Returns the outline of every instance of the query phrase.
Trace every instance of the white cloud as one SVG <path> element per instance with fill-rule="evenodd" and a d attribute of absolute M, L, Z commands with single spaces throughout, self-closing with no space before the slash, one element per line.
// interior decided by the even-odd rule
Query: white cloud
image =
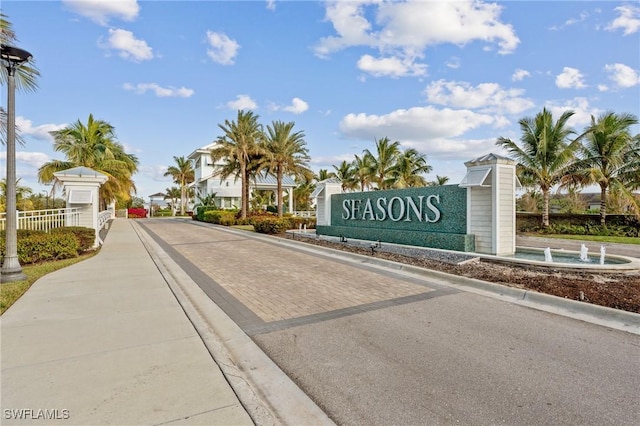
<path fill-rule="evenodd" d="M 385 115 L 349 114 L 340 121 L 340 130 L 347 137 L 365 140 L 371 140 L 386 136 L 394 140 L 398 140 L 404 144 L 424 144 L 435 139 L 448 139 L 460 136 L 467 132 L 480 126 L 496 124 L 496 118 L 490 115 L 477 113 L 469 110 L 438 109 L 431 106 L 427 106 L 393 111 Z"/>
<path fill-rule="evenodd" d="M 562 73 L 556 76 L 556 80 L 555 80 L 557 87 L 563 89 L 567 89 L 571 88 L 578 89 L 585 88 L 584 77 L 579 70 L 574 68 L 568 67 L 564 67 Z"/>
<path fill-rule="evenodd" d="M 309 107 L 307 102 L 306 102 L 299 98 L 296 97 L 292 99 L 292 104 L 283 108 L 284 111 L 290 112 L 296 114 L 300 114 L 308 110 Z"/>
<path fill-rule="evenodd" d="M 614 10 L 618 12 L 619 16 L 610 23 L 605 29 L 610 31 L 614 31 L 618 29 L 622 29 L 625 36 L 638 32 L 640 29 L 640 7 L 629 5 L 624 5 L 615 8 Z"/>
<path fill-rule="evenodd" d="M 485 3 L 478 1 L 437 2 L 414 0 L 403 2 L 381 2 L 374 0 L 345 1 L 328 2 L 326 8 L 326 20 L 332 23 L 337 35 L 322 38 L 315 47 L 316 56 L 325 57 L 334 52 L 353 46 L 367 46 L 385 52 L 397 50 L 409 55 L 419 52 L 429 46 L 447 43 L 462 45 L 475 41 L 498 45 L 499 54 L 512 53 L 520 42 L 512 26 L 499 21 L 502 7 L 494 3 Z M 370 21 L 367 16 L 373 16 Z"/>
<path fill-rule="evenodd" d="M 32 121 L 20 116 L 16 118 L 16 126 L 18 130 L 22 136 L 30 136 L 38 140 L 53 142 L 53 136 L 51 136 L 49 132 L 59 130 L 67 127 L 67 124 L 45 124 L 37 126 L 33 126 Z"/>
<path fill-rule="evenodd" d="M 617 87 L 623 88 L 627 88 L 635 86 L 640 84 L 640 76 L 638 71 L 624 64 L 617 63 L 615 64 L 609 64 L 605 65 L 604 69 L 609 73 L 609 79 L 615 83 Z"/>
<path fill-rule="evenodd" d="M 524 79 L 526 77 L 530 77 L 531 75 L 529 71 L 522 69 L 516 69 L 513 74 L 512 77 L 512 81 L 520 81 Z"/>
<path fill-rule="evenodd" d="M 428 101 L 432 103 L 459 108 L 478 109 L 482 112 L 502 112 L 510 114 L 518 114 L 535 106 L 534 102 L 529 99 L 522 97 L 524 91 L 520 89 L 503 89 L 498 83 L 483 83 L 473 86 L 466 82 L 462 82 L 439 80 L 431 83 L 426 88 L 425 93 Z"/>
<path fill-rule="evenodd" d="M 138 173 L 154 181 L 159 182 L 167 182 L 167 186 L 171 186 L 172 178 L 168 176 L 164 176 L 164 174 L 167 170 L 168 166 L 166 165 L 159 165 L 147 166 L 141 165 L 139 169 Z"/>
<path fill-rule="evenodd" d="M 100 25 L 106 26 L 111 18 L 117 18 L 126 21 L 133 21 L 138 15 L 140 8 L 136 0 L 121 0 L 115 1 L 93 0 L 62 0 L 63 4 L 78 14 L 82 16 L 86 17 Z"/>
<path fill-rule="evenodd" d="M 446 64 L 447 67 L 454 69 L 458 69 L 461 65 L 460 58 L 454 56 L 449 59 L 449 60 Z"/>
<path fill-rule="evenodd" d="M 38 168 L 51 159 L 47 154 L 39 152 L 23 152 L 16 152 L 16 161 L 26 165 L 33 168 Z M 6 159 L 6 152 L 5 157 Z"/>
<path fill-rule="evenodd" d="M 266 0 L 267 6 L 266 4 L 267 9 L 271 10 L 275 10 L 276 8 L 276 1 L 274 0 Z"/>
<path fill-rule="evenodd" d="M 609 87 L 606 85 L 601 84 L 597 86 L 598 90 L 601 92 L 605 92 L 609 90 Z"/>
<path fill-rule="evenodd" d="M 589 13 L 586 11 L 584 11 L 579 14 L 579 16 L 575 18 L 571 18 L 565 21 L 562 25 L 558 26 L 555 25 L 550 28 L 552 30 L 559 30 L 569 26 L 574 25 L 578 23 L 583 22 L 589 17 Z"/>
<path fill-rule="evenodd" d="M 414 62 L 415 58 L 406 56 L 401 58 L 396 56 L 379 58 L 375 58 L 370 55 L 363 55 L 359 60 L 357 64 L 359 69 L 372 75 L 377 77 L 384 76 L 388 76 L 396 78 L 406 76 L 422 76 L 426 75 L 427 65 Z"/>
<path fill-rule="evenodd" d="M 234 64 L 234 61 L 239 49 L 241 46 L 234 40 L 223 33 L 219 33 L 210 31 L 207 31 L 207 39 L 209 46 L 207 50 L 208 56 L 215 62 L 224 65 L 230 65 Z"/>
<path fill-rule="evenodd" d="M 117 50 L 120 57 L 131 60 L 135 62 L 139 62 L 154 59 L 153 49 L 144 40 L 136 39 L 132 32 L 121 29 L 109 29 L 109 36 L 107 42 L 99 41 L 98 45 L 104 49 L 112 49 Z"/>
<path fill-rule="evenodd" d="M 558 119 L 565 111 L 572 110 L 576 113 L 568 120 L 568 125 L 574 128 L 579 134 L 584 127 L 590 124 L 591 119 L 591 115 L 597 116 L 601 114 L 601 110 L 595 107 L 590 106 L 587 98 L 581 97 L 577 97 L 560 104 L 552 101 L 547 102 L 546 108 L 552 112 L 554 121 Z"/>
<path fill-rule="evenodd" d="M 253 110 L 257 109 L 258 105 L 251 97 L 247 95 L 242 94 L 237 96 L 236 100 L 230 101 L 226 104 L 227 107 L 234 110 Z"/>
<path fill-rule="evenodd" d="M 135 92 L 137 94 L 143 94 L 149 91 L 154 92 L 157 97 L 176 97 L 189 98 L 194 94 L 194 90 L 183 87 L 177 88 L 169 86 L 170 87 L 162 87 L 155 83 L 141 83 L 134 85 L 129 83 L 125 83 L 122 87 L 126 90 Z"/>

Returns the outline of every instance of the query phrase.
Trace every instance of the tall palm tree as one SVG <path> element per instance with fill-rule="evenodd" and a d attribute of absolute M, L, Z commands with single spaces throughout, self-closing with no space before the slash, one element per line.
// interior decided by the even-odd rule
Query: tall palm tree
<path fill-rule="evenodd" d="M 630 131 L 632 126 L 638 124 L 638 118 L 632 114 L 624 113 L 618 114 L 608 111 L 599 116 L 597 120 L 591 115 L 591 124 L 587 130 L 586 137 L 579 153 L 581 159 L 577 165 L 577 174 L 583 176 L 587 183 L 593 183 L 599 185 L 601 194 L 600 221 L 601 225 L 606 225 L 607 199 L 607 192 L 614 192 L 627 201 L 636 213 L 640 212 L 640 207 L 632 192 L 638 181 L 638 164 L 640 160 L 640 135 L 633 136 Z"/>
<path fill-rule="evenodd" d="M 50 132 L 54 139 L 53 150 L 64 153 L 66 160 L 52 160 L 42 165 L 38 171 L 39 182 L 46 184 L 56 181 L 53 173 L 80 166 L 91 168 L 106 175 L 109 179 L 101 187 L 99 192 L 103 207 L 112 200 L 127 202 L 136 189 L 132 176 L 137 170 L 139 161 L 135 155 L 126 153 L 122 144 L 116 141 L 114 127 L 104 120 L 97 120 L 90 114 L 86 125 L 79 120 L 75 123 L 61 130 Z"/>
<path fill-rule="evenodd" d="M 432 168 L 427 162 L 426 155 L 420 153 L 411 147 L 400 154 L 397 159 L 396 163 L 392 170 L 392 175 L 395 181 L 395 187 L 400 188 L 427 186 L 427 182 L 423 174 L 431 172 Z"/>
<path fill-rule="evenodd" d="M 267 124 L 267 130 L 263 142 L 264 151 L 262 160 L 262 164 L 266 167 L 268 172 L 276 175 L 277 189 L 277 206 L 278 216 L 282 218 L 283 210 L 282 178 L 285 174 L 292 175 L 299 177 L 310 172 L 308 167 L 308 163 L 310 159 L 302 131 L 293 132 L 294 122 L 285 123 L 281 121 L 274 121 L 271 126 Z"/>
<path fill-rule="evenodd" d="M 182 196 L 182 192 L 180 188 L 173 186 L 175 187 L 166 188 L 165 193 L 165 200 L 170 200 L 173 215 L 175 215 L 175 211 L 176 211 L 175 207 L 178 201 Z"/>
<path fill-rule="evenodd" d="M 358 183 L 355 179 L 355 170 L 353 164 L 343 160 L 339 166 L 333 165 L 333 167 L 335 170 L 335 175 L 341 180 L 342 184 L 342 191 L 352 190 L 358 187 Z"/>
<path fill-rule="evenodd" d="M 372 181 L 373 160 L 373 156 L 364 154 L 362 157 L 355 155 L 355 158 L 353 162 L 354 175 L 354 179 L 360 189 L 360 191 L 364 191 L 370 189 Z"/>
<path fill-rule="evenodd" d="M 178 157 L 174 156 L 175 165 L 169 166 L 163 176 L 171 176 L 175 183 L 179 185 L 181 195 L 180 196 L 181 201 L 180 206 L 181 215 L 184 216 L 186 207 L 187 191 L 187 185 L 195 180 L 195 172 L 191 161 L 183 156 Z"/>
<path fill-rule="evenodd" d="M 21 65 L 16 71 L 15 79 L 16 89 L 22 91 L 35 91 L 37 88 L 37 78 L 40 74 L 36 67 L 33 58 L 29 61 Z M 7 15 L 0 13 L 0 44 L 10 46 L 16 44 L 18 40 L 15 33 L 11 22 L 7 19 Z M 0 106 L 0 141 L 4 144 L 6 140 L 7 112 L 3 106 Z M 0 83 L 3 87 L 8 81 L 8 73 L 6 67 L 2 66 L 0 69 Z M 24 143 L 19 132 L 19 128 L 16 127 L 15 141 L 21 144 Z"/>
<path fill-rule="evenodd" d="M 580 144 L 581 135 L 572 140 L 569 139 L 575 132 L 567 126 L 567 122 L 574 114 L 572 110 L 565 111 L 555 123 L 551 112 L 545 108 L 533 118 L 528 117 L 518 120 L 522 134 L 520 138 L 522 147 L 508 138 L 500 137 L 495 144 L 506 150 L 518 163 L 517 172 L 522 182 L 530 182 L 539 187 L 543 195 L 542 226 L 549 227 L 549 201 L 551 188 L 558 183 L 562 177 L 570 172 L 575 158 L 575 153 Z"/>
<path fill-rule="evenodd" d="M 241 217 L 245 220 L 249 209 L 249 184 L 251 176 L 250 164 L 252 159 L 262 151 L 259 142 L 263 137 L 262 125 L 258 123 L 259 116 L 250 111 L 239 110 L 235 121 L 225 120 L 224 125 L 218 124 L 219 128 L 223 131 L 223 135 L 216 138 L 216 145 L 211 151 L 211 157 L 214 164 L 218 161 L 224 159 L 225 164 L 218 169 L 222 180 L 232 175 L 241 179 L 242 190 L 241 207 Z"/>
<path fill-rule="evenodd" d="M 364 149 L 364 156 L 370 156 L 372 172 L 372 180 L 376 184 L 378 189 L 388 189 L 392 187 L 394 183 L 393 170 L 400 155 L 400 142 L 396 141 L 392 142 L 386 137 L 376 140 L 376 155 L 372 154 L 368 149 Z"/>

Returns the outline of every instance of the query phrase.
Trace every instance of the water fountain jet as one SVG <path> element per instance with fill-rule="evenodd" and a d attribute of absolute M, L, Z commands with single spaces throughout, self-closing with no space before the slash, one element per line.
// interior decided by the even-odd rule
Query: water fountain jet
<path fill-rule="evenodd" d="M 590 260 L 588 256 L 588 249 L 585 244 L 583 244 L 581 245 L 580 254 L 580 261 L 585 262 L 589 262 Z"/>

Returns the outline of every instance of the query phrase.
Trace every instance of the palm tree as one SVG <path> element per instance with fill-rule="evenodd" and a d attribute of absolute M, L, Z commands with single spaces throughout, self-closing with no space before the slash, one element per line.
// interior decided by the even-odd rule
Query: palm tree
<path fill-rule="evenodd" d="M 435 180 L 430 182 L 429 185 L 432 186 L 442 186 L 447 184 L 447 182 L 451 179 L 447 176 L 444 176 L 436 175 L 436 179 Z"/>
<path fill-rule="evenodd" d="M 18 178 L 15 185 L 16 189 L 16 205 L 18 209 L 22 210 L 26 210 L 24 201 L 30 197 L 34 193 L 30 187 L 20 185 L 19 183 L 22 178 Z M 6 212 L 6 204 L 7 182 L 6 178 L 0 179 L 0 212 Z"/>
<path fill-rule="evenodd" d="M 259 144 L 263 137 L 262 125 L 258 122 L 259 116 L 250 111 L 238 110 L 236 121 L 225 120 L 224 125 L 218 125 L 224 134 L 216 139 L 216 145 L 211 151 L 211 157 L 214 164 L 224 158 L 225 164 L 218 169 L 222 180 L 232 175 L 241 179 L 242 190 L 241 203 L 241 217 L 245 220 L 249 209 L 249 184 L 251 176 L 251 163 L 257 155 L 261 154 L 262 150 Z"/>
<path fill-rule="evenodd" d="M 591 115 L 591 124 L 586 131 L 586 138 L 580 151 L 580 160 L 577 165 L 577 173 L 582 176 L 587 183 L 594 183 L 599 185 L 601 194 L 600 221 L 601 225 L 606 225 L 607 199 L 607 191 L 614 192 L 628 202 L 638 215 L 640 208 L 631 191 L 637 186 L 638 176 L 638 163 L 640 159 L 640 135 L 631 136 L 630 127 L 638 123 L 638 119 L 634 115 L 626 113 L 618 114 L 611 112 L 604 112 L 597 120 Z"/>
<path fill-rule="evenodd" d="M 308 168 L 308 163 L 310 159 L 302 131 L 293 132 L 294 122 L 285 123 L 280 121 L 274 121 L 271 126 L 267 125 L 267 131 L 263 142 L 264 152 L 262 160 L 262 164 L 266 167 L 268 172 L 276 175 L 277 189 L 277 206 L 278 216 L 282 218 L 283 212 L 282 181 L 284 174 L 292 175 L 299 177 L 310 172 Z"/>
<path fill-rule="evenodd" d="M 428 165 L 425 155 L 412 148 L 409 148 L 400 154 L 397 159 L 396 163 L 392 170 L 392 175 L 395 181 L 395 187 L 400 188 L 427 186 L 427 182 L 423 175 L 423 174 L 431 172 L 432 166 Z"/>
<path fill-rule="evenodd" d="M 100 187 L 100 197 L 104 208 L 111 200 L 128 201 L 136 189 L 132 177 L 137 170 L 139 161 L 135 155 L 126 153 L 122 144 L 116 141 L 114 127 L 104 120 L 95 120 L 90 113 L 86 126 L 79 120 L 75 123 L 61 130 L 50 132 L 54 139 L 53 150 L 64 153 L 66 160 L 52 160 L 42 165 L 38 171 L 38 178 L 41 183 L 47 184 L 56 181 L 53 173 L 80 166 L 91 168 L 106 175 L 109 179 Z"/>
<path fill-rule="evenodd" d="M 310 196 L 315 189 L 314 179 L 312 175 L 303 176 L 301 179 L 296 179 L 297 186 L 295 187 L 293 192 L 294 196 L 294 210 L 310 210 L 311 203 Z"/>
<path fill-rule="evenodd" d="M 339 178 L 342 183 L 342 190 L 343 192 L 357 188 L 358 183 L 355 179 L 355 170 L 353 164 L 343 160 L 339 166 L 332 165 L 335 170 L 335 176 Z"/>
<path fill-rule="evenodd" d="M 376 184 L 378 189 L 388 189 L 392 187 L 394 183 L 393 171 L 398 159 L 400 155 L 400 141 L 391 142 L 387 137 L 385 137 L 376 141 L 376 155 L 374 155 L 367 149 L 364 150 L 364 155 L 370 157 L 372 172 L 372 180 Z"/>
<path fill-rule="evenodd" d="M 319 182 L 336 176 L 334 172 L 330 172 L 326 169 L 320 169 L 317 175 L 314 176 L 315 180 Z"/>
<path fill-rule="evenodd" d="M 175 211 L 176 211 L 175 207 L 178 201 L 178 199 L 181 199 L 182 195 L 182 190 L 178 187 L 169 187 L 171 188 L 166 188 L 165 193 L 165 200 L 170 200 L 173 215 L 175 215 Z"/>
<path fill-rule="evenodd" d="M 555 123 L 551 112 L 545 108 L 533 118 L 524 118 L 518 121 L 522 134 L 520 139 L 522 147 L 511 140 L 503 137 L 498 138 L 495 144 L 506 150 L 518 162 L 517 173 L 523 183 L 530 182 L 539 187 L 543 195 L 542 226 L 549 227 L 549 201 L 551 188 L 558 183 L 562 177 L 571 171 L 574 154 L 579 146 L 583 134 L 571 141 L 570 138 L 575 132 L 567 126 L 567 122 L 574 114 L 572 110 L 565 111 Z"/>
<path fill-rule="evenodd" d="M 354 175 L 354 179 L 356 183 L 359 187 L 361 192 L 369 189 L 371 185 L 372 181 L 372 170 L 373 156 L 364 154 L 362 157 L 355 155 L 355 158 L 353 162 Z"/>
<path fill-rule="evenodd" d="M 195 177 L 195 173 L 193 167 L 192 162 L 183 156 L 180 157 L 174 156 L 175 165 L 169 166 L 163 176 L 170 176 L 174 179 L 174 183 L 178 184 L 180 189 L 180 210 L 182 217 L 185 213 L 185 208 L 187 196 L 186 192 L 188 184 L 194 181 Z"/>
<path fill-rule="evenodd" d="M 34 91 L 37 89 L 37 79 L 39 72 L 35 66 L 33 59 L 29 60 L 31 61 L 21 65 L 16 71 L 15 80 L 17 90 Z M 7 19 L 7 15 L 0 13 L 0 45 L 13 45 L 18 41 L 11 22 Z M 0 141 L 4 144 L 6 140 L 7 111 L 0 105 Z M 6 67 L 2 66 L 0 69 L 0 84 L 4 86 L 8 81 L 8 73 Z M 19 133 L 19 128 L 16 127 L 15 141 L 21 144 L 24 143 Z"/>

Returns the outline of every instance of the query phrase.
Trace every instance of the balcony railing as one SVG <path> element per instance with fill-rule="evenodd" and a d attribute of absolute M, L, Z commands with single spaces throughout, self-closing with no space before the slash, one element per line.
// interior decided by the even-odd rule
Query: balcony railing
<path fill-rule="evenodd" d="M 17 224 L 17 229 L 24 229 L 46 231 L 57 228 L 68 226 L 79 226 L 80 213 L 78 208 L 63 208 L 61 209 L 52 209 L 28 211 L 18 211 Z M 0 230 L 3 231 L 6 229 L 6 212 L 0 213 Z"/>

